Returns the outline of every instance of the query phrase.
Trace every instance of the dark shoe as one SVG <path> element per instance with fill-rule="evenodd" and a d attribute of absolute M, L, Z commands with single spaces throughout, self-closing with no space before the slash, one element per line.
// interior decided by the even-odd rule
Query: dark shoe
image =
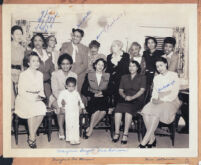
<path fill-rule="evenodd" d="M 119 136 L 117 137 L 119 138 L 115 139 L 113 137 L 112 141 L 115 143 L 119 141 L 120 136 L 119 132 L 118 134 L 116 133 L 114 134 Z"/>
<path fill-rule="evenodd" d="M 89 137 L 87 134 L 86 130 L 83 134 L 83 138 L 86 139 L 90 138 Z"/>
<path fill-rule="evenodd" d="M 147 144 L 147 148 L 157 147 L 156 146 L 156 142 L 157 144 L 156 140 L 156 138 L 152 144 Z"/>
<path fill-rule="evenodd" d="M 121 144 L 127 144 L 127 140 L 121 140 Z M 122 135 L 128 137 L 128 134 L 124 134 Z"/>
<path fill-rule="evenodd" d="M 183 134 L 189 134 L 189 130 L 188 127 L 184 127 L 179 131 L 178 132 L 178 133 Z"/>
<path fill-rule="evenodd" d="M 33 141 L 29 139 L 28 138 L 27 142 L 29 146 L 29 147 L 35 149 L 33 148 L 37 148 L 36 144 L 36 140 Z"/>
<path fill-rule="evenodd" d="M 146 148 L 146 144 L 145 146 L 141 144 L 137 147 L 140 148 Z"/>

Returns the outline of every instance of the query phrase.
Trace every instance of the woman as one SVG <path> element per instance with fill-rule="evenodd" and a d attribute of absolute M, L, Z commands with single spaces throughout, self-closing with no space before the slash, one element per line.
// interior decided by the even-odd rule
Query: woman
<path fill-rule="evenodd" d="M 44 83 L 44 89 L 45 95 L 47 99 L 47 106 L 49 103 L 49 98 L 52 92 L 51 91 L 51 75 L 54 70 L 54 65 L 52 61 L 52 57 L 48 55 L 45 49 L 44 48 L 46 47 L 45 42 L 45 40 L 42 34 L 40 33 L 38 33 L 32 37 L 31 41 L 31 45 L 33 49 L 33 51 L 37 53 L 39 57 L 40 65 L 38 70 L 42 72 L 43 73 Z"/>
<path fill-rule="evenodd" d="M 128 68 L 129 63 L 130 59 L 129 58 L 129 54 L 124 52 L 123 53 L 122 47 L 123 49 L 123 44 L 121 41 L 117 40 L 114 40 L 111 47 L 111 54 L 107 56 L 107 65 L 106 72 L 111 74 L 111 83 L 112 81 L 114 91 L 113 96 L 114 101 L 113 106 L 115 107 L 118 101 L 119 93 L 119 88 L 120 80 L 122 75 L 127 74 L 129 73 Z"/>
<path fill-rule="evenodd" d="M 72 55 L 71 56 L 73 60 L 72 71 L 76 73 L 78 77 L 77 84 L 79 93 L 80 91 L 81 93 L 81 88 L 87 71 L 88 65 L 88 48 L 84 45 L 80 43 L 82 39 L 84 36 L 84 31 L 80 29 L 72 29 L 72 38 L 71 42 L 67 42 L 63 43 L 61 48 L 60 50 L 60 54 L 62 54 L 66 53 L 70 55 Z"/>
<path fill-rule="evenodd" d="M 89 49 L 88 64 L 88 73 L 91 72 L 93 72 L 94 71 L 93 66 L 93 64 L 97 59 L 102 58 L 105 60 L 106 60 L 106 56 L 102 54 L 99 54 L 98 52 L 100 47 L 100 43 L 98 41 L 94 40 L 92 40 L 89 45 Z"/>
<path fill-rule="evenodd" d="M 151 101 L 143 108 L 142 113 L 144 122 L 147 130 L 145 135 L 140 145 L 139 146 L 140 148 L 144 148 L 146 147 L 151 148 L 152 146 L 156 146 L 156 138 L 154 133 L 158 126 L 159 122 L 162 122 L 166 124 L 169 124 L 174 121 L 175 115 L 180 105 L 180 102 L 178 98 L 179 88 L 179 79 L 177 75 L 177 73 L 169 71 L 168 70 L 168 64 L 166 59 L 162 57 L 161 57 L 156 60 L 156 67 L 159 74 L 154 77 L 154 83 Z"/>
<path fill-rule="evenodd" d="M 133 42 L 130 47 L 129 51 L 128 52 L 130 56 L 130 61 L 137 61 L 141 66 L 141 73 L 144 73 L 145 69 L 145 63 L 144 58 L 140 55 L 141 45 L 137 42 Z"/>
<path fill-rule="evenodd" d="M 43 74 L 36 69 L 38 69 L 40 64 L 38 55 L 34 52 L 31 53 L 25 57 L 25 64 L 28 69 L 24 71 L 20 74 L 18 88 L 18 94 L 16 98 L 15 111 L 16 114 L 21 118 L 28 119 L 29 137 L 27 141 L 29 145 L 29 147 L 34 148 L 36 148 L 36 133 L 42 121 L 44 116 L 46 113 L 46 107 L 42 100 L 45 96 L 44 94 L 43 81 Z"/>
<path fill-rule="evenodd" d="M 59 68 L 58 70 L 53 72 L 52 74 L 51 81 L 52 94 L 50 97 L 50 107 L 52 106 L 56 111 L 58 121 L 59 129 L 59 135 L 58 135 L 60 140 L 64 140 L 65 139 L 64 134 L 64 127 L 63 129 L 65 115 L 63 114 L 65 113 L 60 112 L 57 104 L 57 100 L 60 92 L 65 89 L 65 83 L 67 78 L 69 77 L 73 77 L 77 79 L 77 77 L 76 73 L 72 72 L 71 69 L 73 62 L 72 58 L 70 55 L 66 54 L 61 54 L 63 55 L 59 56 L 58 63 Z"/>
<path fill-rule="evenodd" d="M 175 38 L 171 37 L 166 37 L 164 40 L 164 53 L 165 53 L 162 57 L 166 58 L 168 62 L 168 70 L 170 71 L 177 72 L 179 57 L 178 55 L 174 53 L 174 49 L 176 44 L 176 42 Z"/>
<path fill-rule="evenodd" d="M 125 120 L 124 131 L 121 143 L 126 145 L 127 141 L 128 133 L 130 125 L 132 120 L 132 116 L 135 114 L 142 108 L 144 99 L 143 94 L 145 90 L 146 86 L 146 80 L 144 76 L 140 75 L 141 67 L 140 69 L 140 64 L 136 61 L 131 61 L 129 65 L 129 70 L 130 74 L 122 76 L 119 88 L 120 99 L 119 100 L 117 106 L 115 110 L 115 134 L 113 138 L 113 142 L 117 142 L 119 139 L 120 135 L 119 131 L 122 117 L 122 113 L 125 113 Z"/>
<path fill-rule="evenodd" d="M 145 51 L 143 53 L 143 57 L 145 61 L 146 68 L 145 73 L 147 77 L 147 87 L 149 88 L 152 84 L 156 69 L 155 66 L 155 62 L 157 58 L 162 56 L 164 54 L 163 51 L 159 50 L 156 49 L 157 46 L 157 42 L 156 38 L 152 37 L 149 37 L 145 39 Z"/>
<path fill-rule="evenodd" d="M 12 39 L 11 46 L 11 78 L 12 82 L 11 99 L 12 97 L 11 109 L 14 109 L 14 106 L 15 98 L 17 94 L 17 87 L 19 76 L 23 67 L 23 60 L 25 51 L 24 47 L 20 44 L 22 40 L 23 31 L 21 27 L 16 25 L 11 28 L 11 41 Z"/>
<path fill-rule="evenodd" d="M 47 46 L 46 50 L 48 54 L 48 55 L 52 57 L 52 61 L 54 65 L 56 71 L 57 69 L 58 71 L 58 67 L 57 63 L 59 56 L 59 51 L 55 50 L 55 46 L 57 43 L 56 37 L 53 35 L 51 35 L 47 37 L 46 42 Z"/>
<path fill-rule="evenodd" d="M 87 111 L 91 114 L 91 119 L 89 128 L 87 128 L 85 137 L 86 139 L 90 136 L 92 135 L 93 129 L 103 118 L 105 115 L 110 105 L 109 106 L 109 101 L 108 97 L 111 92 L 110 80 L 110 76 L 109 74 L 104 72 L 104 70 L 106 66 L 106 61 L 102 58 L 100 58 L 95 61 L 93 65 L 94 71 L 95 72 L 91 72 L 87 75 L 83 84 L 82 91 L 81 91 L 84 96 L 89 98 Z"/>

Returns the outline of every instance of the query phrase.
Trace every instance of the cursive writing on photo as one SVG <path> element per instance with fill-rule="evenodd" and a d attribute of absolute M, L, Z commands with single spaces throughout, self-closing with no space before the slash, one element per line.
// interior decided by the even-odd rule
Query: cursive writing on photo
<path fill-rule="evenodd" d="M 56 18 L 58 15 L 58 13 L 53 10 L 50 10 L 49 9 L 41 11 L 41 15 L 38 19 L 38 21 L 37 19 L 38 23 L 36 27 L 35 28 L 36 31 L 48 32 L 48 30 L 52 28 Z"/>
<path fill-rule="evenodd" d="M 119 20 L 121 20 L 119 19 L 126 15 L 125 12 L 123 12 L 117 16 L 116 17 L 112 19 L 112 21 L 105 26 L 98 34 L 96 37 L 97 41 L 99 39 L 101 35 L 105 32 L 105 33 L 109 31 L 114 24 Z"/>
<path fill-rule="evenodd" d="M 167 84 L 160 88 L 158 88 L 158 92 L 160 92 L 164 89 L 168 88 L 168 87 L 173 85 L 175 83 L 174 79 L 171 83 L 167 83 Z"/>
<path fill-rule="evenodd" d="M 78 29 L 83 23 L 84 23 L 91 13 L 91 11 L 88 11 L 84 17 L 83 17 L 81 21 L 77 26 Z"/>

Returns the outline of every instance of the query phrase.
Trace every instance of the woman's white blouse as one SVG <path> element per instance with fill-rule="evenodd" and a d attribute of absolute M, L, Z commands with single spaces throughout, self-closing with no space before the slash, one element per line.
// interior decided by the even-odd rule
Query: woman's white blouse
<path fill-rule="evenodd" d="M 178 96 L 180 86 L 179 83 L 179 79 L 177 73 L 169 71 L 164 75 L 160 74 L 155 76 L 153 82 L 154 87 L 153 85 L 152 99 L 160 99 L 161 101 L 168 102 L 174 101 Z"/>
<path fill-rule="evenodd" d="M 99 86 L 101 80 L 102 74 L 100 74 L 96 73 L 96 75 L 98 86 Z"/>

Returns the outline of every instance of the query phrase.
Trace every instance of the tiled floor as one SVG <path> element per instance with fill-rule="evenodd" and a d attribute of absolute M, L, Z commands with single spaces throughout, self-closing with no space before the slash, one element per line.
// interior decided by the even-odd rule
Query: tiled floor
<path fill-rule="evenodd" d="M 110 133 L 105 131 L 106 130 L 94 130 L 93 134 L 89 139 L 85 139 L 81 138 L 81 144 L 79 145 L 71 145 L 68 143 L 64 141 L 59 140 L 58 137 L 57 132 L 53 132 L 52 134 L 52 138 L 50 142 L 48 142 L 47 135 L 40 134 L 37 138 L 37 144 L 38 148 L 136 148 L 139 144 L 136 133 L 129 133 L 128 142 L 126 145 L 122 145 L 120 142 L 114 143 L 111 140 Z M 180 134 L 176 133 L 175 140 L 175 144 L 174 148 L 188 148 L 189 136 L 188 134 Z M 12 137 L 12 147 L 15 148 L 29 148 L 27 142 L 27 135 L 19 135 L 19 138 L 18 145 L 15 144 L 15 140 L 13 135 Z M 171 141 L 169 137 L 161 137 L 157 136 L 157 148 L 172 148 L 172 146 Z"/>

